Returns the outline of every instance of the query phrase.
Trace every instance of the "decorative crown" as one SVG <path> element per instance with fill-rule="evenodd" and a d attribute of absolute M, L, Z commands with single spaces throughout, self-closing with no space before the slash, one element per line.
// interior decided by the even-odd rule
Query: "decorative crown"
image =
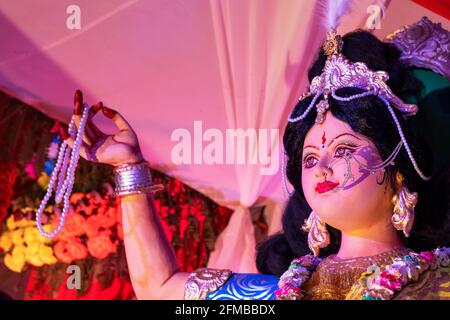
<path fill-rule="evenodd" d="M 357 87 L 374 93 L 379 96 L 383 97 L 391 102 L 393 106 L 408 116 L 416 114 L 418 110 L 417 106 L 413 104 L 406 104 L 394 94 L 386 83 L 389 78 L 388 72 L 382 71 L 371 71 L 364 62 L 352 62 L 345 58 L 341 52 L 343 42 L 341 37 L 333 30 L 327 33 L 327 38 L 323 45 L 323 49 L 328 57 L 321 75 L 314 77 L 306 94 L 304 94 L 298 99 L 301 100 L 308 95 L 325 94 L 325 100 L 327 100 L 329 94 L 334 92 L 338 89 L 346 87 Z M 327 102 L 323 100 L 317 104 L 318 113 L 316 123 L 322 123 L 324 119 L 324 113 L 328 108 Z"/>

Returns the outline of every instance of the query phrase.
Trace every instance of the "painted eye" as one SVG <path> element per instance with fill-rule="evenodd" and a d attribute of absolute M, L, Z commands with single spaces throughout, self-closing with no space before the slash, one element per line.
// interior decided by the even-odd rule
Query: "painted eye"
<path fill-rule="evenodd" d="M 339 158 L 344 156 L 347 155 L 354 153 L 355 150 L 354 150 L 350 148 L 342 147 L 340 147 L 336 149 L 334 157 L 339 157 Z"/>
<path fill-rule="evenodd" d="M 310 168 L 314 166 L 317 163 L 317 159 L 311 156 L 309 157 L 304 160 L 304 164 L 305 168 Z"/>

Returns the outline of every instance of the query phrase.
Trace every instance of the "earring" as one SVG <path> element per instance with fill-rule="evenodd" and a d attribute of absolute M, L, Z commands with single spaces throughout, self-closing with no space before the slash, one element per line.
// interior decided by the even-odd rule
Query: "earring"
<path fill-rule="evenodd" d="M 397 173 L 396 178 L 397 185 L 400 186 L 400 192 L 394 196 L 392 200 L 394 207 L 393 214 L 391 220 L 394 227 L 398 230 L 402 230 L 405 236 L 408 237 L 413 225 L 414 221 L 414 209 L 417 203 L 418 199 L 418 194 L 415 192 L 410 192 L 403 184 L 404 177 L 399 173 Z"/>
<path fill-rule="evenodd" d="M 330 237 L 328 231 L 327 233 L 326 225 L 313 210 L 307 220 L 306 219 L 302 228 L 305 232 L 308 232 L 308 245 L 311 251 L 313 252 L 314 256 L 318 256 L 320 248 L 326 247 L 330 242 Z"/>

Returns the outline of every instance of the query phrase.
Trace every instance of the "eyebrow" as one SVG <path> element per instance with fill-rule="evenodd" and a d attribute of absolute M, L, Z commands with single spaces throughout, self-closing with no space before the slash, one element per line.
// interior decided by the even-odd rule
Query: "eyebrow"
<path fill-rule="evenodd" d="M 350 133 L 342 133 L 334 138 L 328 143 L 327 147 L 328 147 L 337 139 L 343 136 L 348 135 L 353 137 L 357 139 L 363 141 L 360 138 Z M 308 145 L 303 148 L 304 151 L 307 148 L 313 148 L 319 150 L 320 150 L 320 148 L 316 146 L 310 145 Z"/>

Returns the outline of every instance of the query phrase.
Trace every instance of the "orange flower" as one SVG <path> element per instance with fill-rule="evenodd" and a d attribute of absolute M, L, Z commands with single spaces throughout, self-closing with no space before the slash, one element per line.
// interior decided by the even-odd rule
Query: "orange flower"
<path fill-rule="evenodd" d="M 89 204 L 91 205 L 86 206 L 83 208 L 83 212 L 88 216 L 92 215 L 94 211 L 97 207 L 97 205 Z"/>
<path fill-rule="evenodd" d="M 85 231 L 88 237 L 90 238 L 95 236 L 98 234 L 100 227 L 99 219 L 97 215 L 92 215 L 86 219 Z"/>
<path fill-rule="evenodd" d="M 95 206 L 97 206 L 102 202 L 102 198 L 99 192 L 95 191 L 93 191 L 88 194 L 87 195 L 88 200 L 89 198 L 89 203 Z"/>
<path fill-rule="evenodd" d="M 55 255 L 58 260 L 64 263 L 70 264 L 72 263 L 74 259 L 73 258 L 69 253 L 67 249 L 67 242 L 65 241 L 60 241 L 56 243 L 53 248 L 54 252 Z"/>
<path fill-rule="evenodd" d="M 106 231 L 102 231 L 97 235 L 93 237 L 88 239 L 87 246 L 90 254 L 95 257 L 99 259 L 103 259 L 107 257 L 110 253 L 114 253 L 116 250 L 117 244 L 112 242 L 110 238 L 110 230 Z"/>
<path fill-rule="evenodd" d="M 70 264 L 75 260 L 81 260 L 87 258 L 88 255 L 88 251 L 86 247 L 79 239 L 75 238 L 68 238 L 67 241 L 60 241 L 55 244 L 53 248 L 55 255 L 59 261 Z"/>
<path fill-rule="evenodd" d="M 74 236 L 74 237 L 83 235 L 85 233 L 84 228 L 86 221 L 84 220 L 86 220 L 81 214 L 77 213 L 74 213 L 67 216 L 66 222 L 63 229 L 70 236 Z"/>
<path fill-rule="evenodd" d="M 66 243 L 67 253 L 75 260 L 81 260 L 87 258 L 88 254 L 88 251 L 85 245 L 78 240 L 74 240 Z"/>
<path fill-rule="evenodd" d="M 83 234 L 85 230 L 83 230 L 85 222 L 83 217 L 78 214 L 72 214 L 67 217 L 64 226 L 59 233 L 55 236 L 54 241 L 63 241 L 67 242 L 72 238 Z M 54 215 L 51 221 L 51 230 L 55 230 L 60 222 L 60 216 Z M 75 218 L 74 215 L 78 215 Z M 81 223 L 78 226 L 77 223 Z M 78 218 L 81 217 L 81 219 Z"/>
<path fill-rule="evenodd" d="M 61 241 L 66 242 L 70 240 L 73 236 L 66 232 L 65 227 L 63 227 L 61 231 L 54 237 L 54 241 Z M 52 224 L 52 230 L 54 230 L 56 228 L 57 222 L 53 223 Z"/>
<path fill-rule="evenodd" d="M 113 227 L 117 222 L 117 218 L 116 209 L 112 207 L 101 207 L 103 208 L 99 208 L 98 216 L 100 225 L 101 227 L 108 228 Z"/>
<path fill-rule="evenodd" d="M 75 204 L 79 201 L 82 201 L 85 196 L 85 194 L 83 193 L 72 193 L 70 197 L 69 203 L 70 202 L 71 204 Z"/>

